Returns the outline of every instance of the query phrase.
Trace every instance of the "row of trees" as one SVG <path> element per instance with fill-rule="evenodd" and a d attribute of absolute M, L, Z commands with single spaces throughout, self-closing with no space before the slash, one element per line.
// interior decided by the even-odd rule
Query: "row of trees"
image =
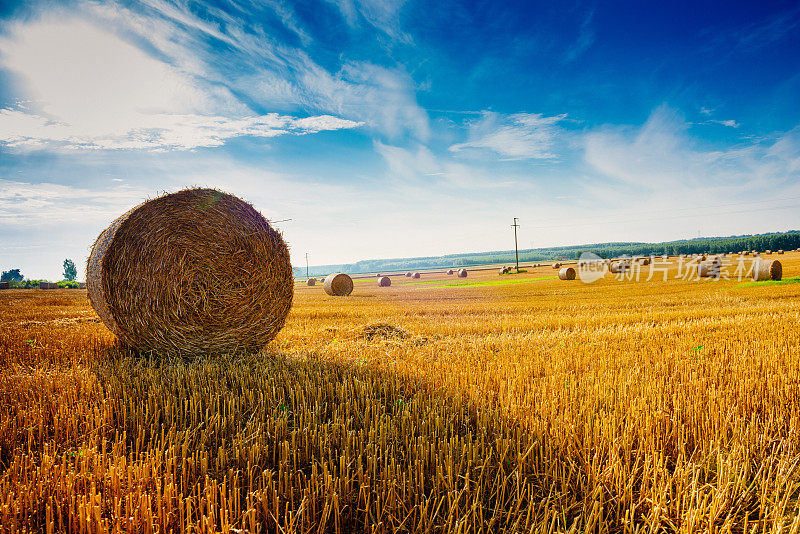
<path fill-rule="evenodd" d="M 7 281 L 11 283 L 13 287 L 26 287 L 26 285 L 33 287 L 43 280 L 25 280 L 24 276 L 19 268 L 15 268 L 7 271 L 3 271 L 0 275 L 0 281 Z M 63 263 L 63 282 L 75 282 L 77 278 L 77 269 L 74 262 L 70 259 L 65 259 Z M 24 283 L 28 281 L 28 285 Z"/>

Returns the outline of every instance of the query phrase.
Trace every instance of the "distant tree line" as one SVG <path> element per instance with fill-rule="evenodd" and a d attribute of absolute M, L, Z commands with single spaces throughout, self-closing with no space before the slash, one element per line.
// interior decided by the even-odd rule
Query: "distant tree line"
<path fill-rule="evenodd" d="M 800 231 L 791 231 L 784 233 L 701 238 L 657 243 L 626 242 L 608 243 L 519 250 L 520 263 L 543 262 L 559 259 L 578 259 L 583 252 L 591 252 L 603 258 L 610 258 L 620 256 L 651 256 L 708 253 L 738 252 L 742 250 L 794 250 L 800 247 Z M 515 258 L 514 250 L 410 258 L 404 258 L 380 260 L 365 260 L 350 264 L 331 265 L 311 267 L 308 273 L 312 276 L 319 276 L 333 272 L 362 273 L 416 270 L 456 267 L 465 267 L 497 263 L 513 263 Z M 295 275 L 305 276 L 305 268 L 295 268 Z"/>

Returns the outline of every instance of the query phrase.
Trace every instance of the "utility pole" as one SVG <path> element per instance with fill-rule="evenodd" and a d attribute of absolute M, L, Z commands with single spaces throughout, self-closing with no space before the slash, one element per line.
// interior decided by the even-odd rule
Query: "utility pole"
<path fill-rule="evenodd" d="M 519 271 L 519 260 L 518 256 L 517 233 L 517 229 L 519 226 L 518 222 L 517 224 L 517 219 L 515 216 L 514 220 L 514 224 L 512 224 L 513 229 L 514 227 L 515 245 L 516 270 L 518 274 Z"/>
<path fill-rule="evenodd" d="M 309 276 L 309 268 L 308 257 L 308 253 L 305 253 L 306 265 L 306 273 L 307 279 Z"/>

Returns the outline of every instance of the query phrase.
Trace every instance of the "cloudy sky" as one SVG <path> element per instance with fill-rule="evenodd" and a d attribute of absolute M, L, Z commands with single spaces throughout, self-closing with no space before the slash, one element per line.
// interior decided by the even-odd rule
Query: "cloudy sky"
<path fill-rule="evenodd" d="M 0 269 L 19 267 L 28 278 L 59 278 L 64 257 L 76 260 L 80 277 L 93 240 L 115 217 L 146 198 L 192 185 L 218 187 L 247 199 L 269 219 L 293 219 L 279 224 L 299 266 L 308 251 L 311 264 L 513 248 L 512 217 L 519 217 L 521 247 L 613 241 L 648 241 L 800 229 L 800 8 L 796 2 L 640 2 L 500 2 L 325 0 L 319 2 L 166 0 L 75 2 L 24 1 L 0 3 Z"/>

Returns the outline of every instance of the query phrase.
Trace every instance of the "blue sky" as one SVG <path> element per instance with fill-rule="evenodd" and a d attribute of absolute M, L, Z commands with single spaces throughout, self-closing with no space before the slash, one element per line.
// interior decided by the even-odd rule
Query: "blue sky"
<path fill-rule="evenodd" d="M 512 217 L 520 217 L 522 247 L 628 240 L 658 240 L 800 229 L 800 7 L 796 2 L 585 3 L 332 0 L 319 2 L 146 0 L 141 2 L 32 2 L 0 3 L 0 269 L 20 267 L 28 277 L 59 278 L 64 257 L 75 259 L 81 274 L 92 241 L 112 219 L 144 199 L 192 185 L 219 187 L 249 200 L 269 219 L 293 219 L 280 224 L 295 263 L 329 264 L 369 259 L 513 248 Z"/>

